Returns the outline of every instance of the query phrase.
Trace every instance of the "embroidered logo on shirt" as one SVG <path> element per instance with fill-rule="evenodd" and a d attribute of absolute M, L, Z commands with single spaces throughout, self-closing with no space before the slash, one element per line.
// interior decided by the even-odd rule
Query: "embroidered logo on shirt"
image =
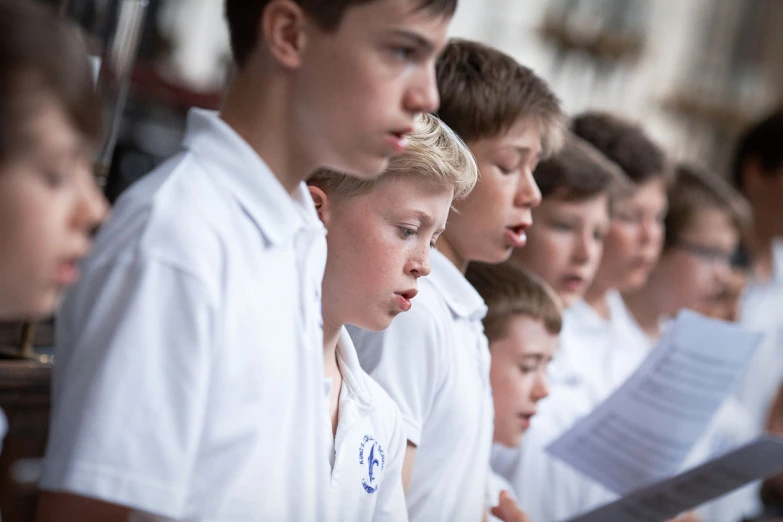
<path fill-rule="evenodd" d="M 364 469 L 364 475 L 362 481 L 363 489 L 369 494 L 375 493 L 378 489 L 380 478 L 385 466 L 385 454 L 380 444 L 371 435 L 365 435 L 363 438 L 359 448 L 359 463 Z"/>

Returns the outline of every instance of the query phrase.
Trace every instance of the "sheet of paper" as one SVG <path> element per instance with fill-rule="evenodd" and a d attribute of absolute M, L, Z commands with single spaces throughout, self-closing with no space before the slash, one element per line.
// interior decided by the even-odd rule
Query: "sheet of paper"
<path fill-rule="evenodd" d="M 753 481 L 766 478 L 783 471 L 783 438 L 764 436 L 744 446 L 686 472 L 634 492 L 616 501 L 569 520 L 569 522 L 625 522 L 631 520 L 635 522 L 661 522 L 733 491 Z"/>
<path fill-rule="evenodd" d="M 603 403 L 548 447 L 547 451 L 618 494 L 625 494 L 672 475 L 679 470 L 686 456 L 705 429 L 722 402 L 737 386 L 749 361 L 762 338 L 762 334 L 746 331 L 737 325 L 706 318 L 690 311 L 682 311 L 670 329 L 636 372 Z"/>

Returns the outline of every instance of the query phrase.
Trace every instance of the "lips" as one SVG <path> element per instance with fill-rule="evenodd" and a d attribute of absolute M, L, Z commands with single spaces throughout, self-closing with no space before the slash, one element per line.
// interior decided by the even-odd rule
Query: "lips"
<path fill-rule="evenodd" d="M 534 416 L 536 412 L 535 411 L 531 413 L 523 413 L 517 414 L 523 429 L 525 430 L 529 428 L 530 426 L 531 420 L 533 416 Z"/>
<path fill-rule="evenodd" d="M 407 136 L 413 132 L 412 126 L 391 131 L 387 135 L 387 140 L 395 152 L 398 154 L 402 153 L 407 147 L 409 143 Z"/>
<path fill-rule="evenodd" d="M 525 246 L 527 241 L 526 230 L 529 228 L 530 224 L 522 223 L 517 225 L 506 227 L 505 232 L 505 236 L 511 246 L 515 248 L 520 248 Z"/>
<path fill-rule="evenodd" d="M 418 291 L 415 289 L 412 289 L 401 292 L 395 293 L 395 299 L 400 309 L 404 312 L 410 311 L 412 305 L 411 300 L 417 295 Z"/>
<path fill-rule="evenodd" d="M 78 264 L 79 260 L 78 257 L 61 262 L 59 265 L 55 276 L 57 283 L 66 286 L 72 285 L 78 280 L 79 272 Z"/>
<path fill-rule="evenodd" d="M 567 275 L 562 278 L 562 284 L 565 289 L 569 291 L 577 291 L 581 289 L 586 284 L 586 279 L 580 276 L 576 275 Z"/>

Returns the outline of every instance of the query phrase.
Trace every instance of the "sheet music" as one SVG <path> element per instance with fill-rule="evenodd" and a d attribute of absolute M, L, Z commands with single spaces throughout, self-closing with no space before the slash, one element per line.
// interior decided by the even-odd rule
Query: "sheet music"
<path fill-rule="evenodd" d="M 659 522 L 670 519 L 683 512 L 690 510 L 730 492 L 758 479 L 763 479 L 783 471 L 783 437 L 764 436 L 744 446 L 686 472 L 636 491 L 616 501 L 569 520 L 568 522 L 626 522 L 630 520 L 637 522 Z"/>
<path fill-rule="evenodd" d="M 602 404 L 549 446 L 547 451 L 618 494 L 624 494 L 674 474 L 705 429 L 722 402 L 737 386 L 755 350 L 761 341 L 762 334 L 745 330 L 737 325 L 707 318 L 688 310 L 680 313 L 672 327 L 651 352 L 639 369 Z"/>

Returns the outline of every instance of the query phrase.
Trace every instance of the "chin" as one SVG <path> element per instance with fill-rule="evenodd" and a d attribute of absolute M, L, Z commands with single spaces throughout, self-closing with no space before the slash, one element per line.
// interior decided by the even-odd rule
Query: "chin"
<path fill-rule="evenodd" d="M 497 248 L 497 247 L 491 250 L 487 249 L 481 252 L 476 252 L 475 255 L 471 256 L 469 261 L 476 261 L 489 264 L 500 264 L 508 261 L 511 257 L 514 251 L 512 247 Z"/>
<path fill-rule="evenodd" d="M 378 178 L 388 168 L 389 162 L 389 157 L 380 155 L 365 155 L 360 158 L 356 155 L 352 161 L 344 161 L 339 163 L 340 167 L 330 167 L 331 169 L 339 172 L 343 172 L 361 179 L 368 180 L 372 180 Z"/>
<path fill-rule="evenodd" d="M 558 294 L 562 303 L 563 308 L 569 308 L 574 304 L 581 299 L 582 295 L 575 294 L 569 293 L 563 294 Z"/>
<path fill-rule="evenodd" d="M 504 434 L 503 436 L 496 438 L 494 442 L 498 443 L 506 447 L 511 448 L 516 448 L 522 443 L 523 433 L 514 433 L 512 434 Z"/>

